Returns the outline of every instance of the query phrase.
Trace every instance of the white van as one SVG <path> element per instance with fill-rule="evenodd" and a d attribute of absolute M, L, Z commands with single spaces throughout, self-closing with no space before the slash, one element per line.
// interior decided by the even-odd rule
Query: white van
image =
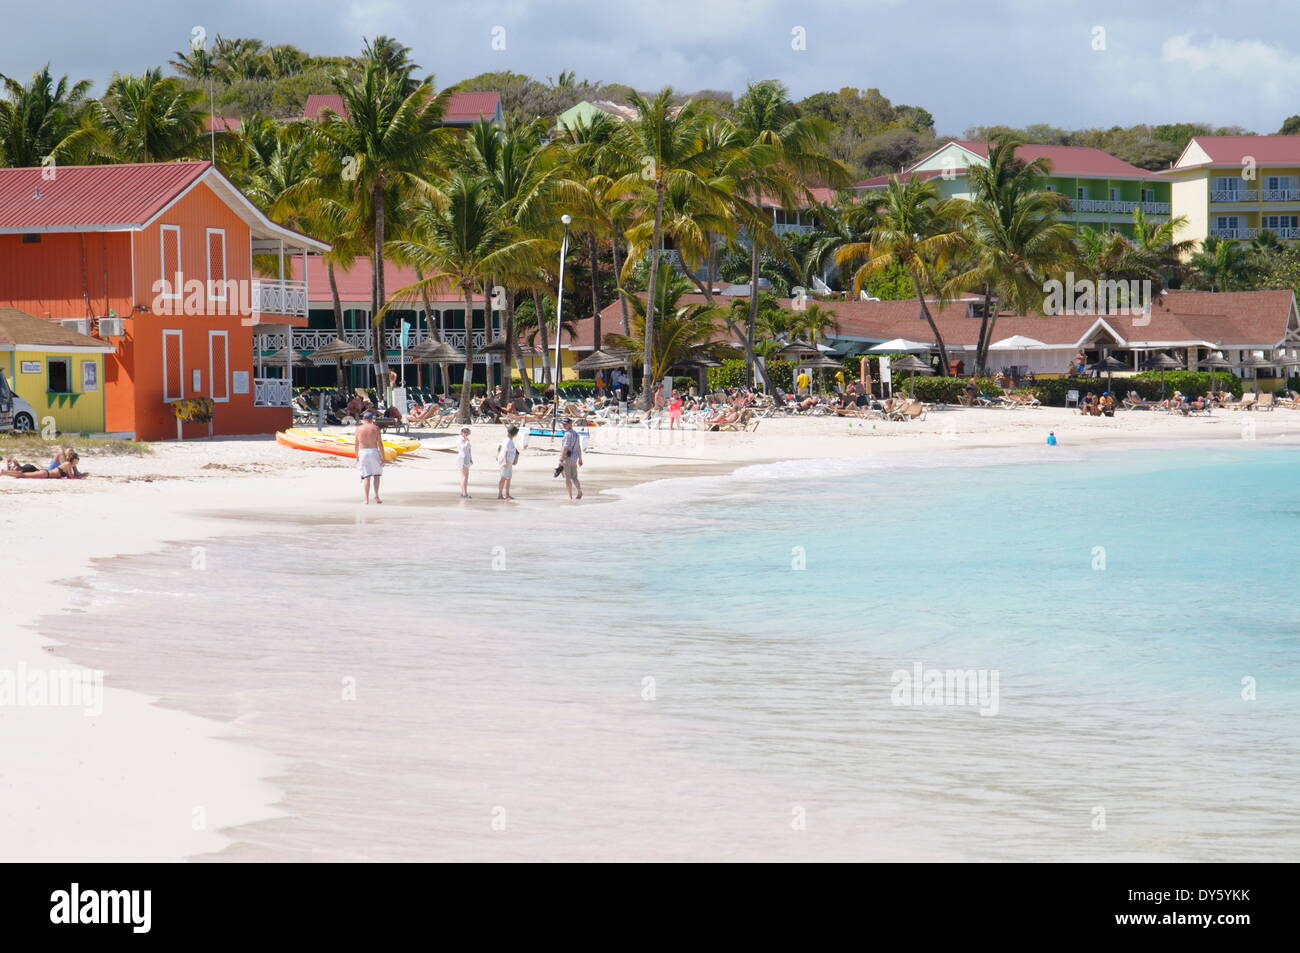
<path fill-rule="evenodd" d="M 18 431 L 23 432 L 35 431 L 36 417 L 34 409 L 29 403 L 12 391 L 2 371 L 0 371 L 0 432 Z"/>

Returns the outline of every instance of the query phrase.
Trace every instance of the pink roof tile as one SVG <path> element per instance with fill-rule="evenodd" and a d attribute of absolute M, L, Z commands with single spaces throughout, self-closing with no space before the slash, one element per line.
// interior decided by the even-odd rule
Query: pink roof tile
<path fill-rule="evenodd" d="M 1249 157 L 1258 165 L 1300 165 L 1300 136 L 1290 135 L 1274 135 L 1270 136 L 1195 136 L 1192 141 L 1198 144 L 1209 156 L 1213 164 L 1240 165 Z"/>
<path fill-rule="evenodd" d="M 0 169 L 0 230 L 94 230 L 142 226 L 211 167 L 205 160 L 185 162 L 88 166 L 60 166 L 54 169 L 24 168 Z"/>

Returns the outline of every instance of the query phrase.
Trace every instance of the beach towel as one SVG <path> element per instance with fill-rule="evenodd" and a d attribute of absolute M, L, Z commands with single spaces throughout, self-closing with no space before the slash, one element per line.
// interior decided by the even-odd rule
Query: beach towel
<path fill-rule="evenodd" d="M 382 457 L 379 450 L 374 448 L 363 448 L 358 451 L 357 458 L 357 464 L 361 479 L 380 476 L 382 472 Z"/>

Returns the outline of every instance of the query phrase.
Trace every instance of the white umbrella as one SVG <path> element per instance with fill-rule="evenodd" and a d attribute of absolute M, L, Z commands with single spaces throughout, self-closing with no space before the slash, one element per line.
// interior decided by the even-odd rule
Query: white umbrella
<path fill-rule="evenodd" d="M 990 345 L 990 349 L 1005 350 L 1023 350 L 1042 347 L 1046 346 L 1044 342 L 1022 335 L 1017 334 L 994 343 Z"/>
<path fill-rule="evenodd" d="M 871 353 L 891 353 L 929 351 L 934 348 L 934 344 L 912 341 L 907 339 L 899 338 L 884 342 L 868 349 Z"/>
<path fill-rule="evenodd" d="M 989 345 L 989 351 L 997 350 L 1026 351 L 1030 349 L 1048 347 L 1045 343 L 1027 336 L 1017 334 Z"/>

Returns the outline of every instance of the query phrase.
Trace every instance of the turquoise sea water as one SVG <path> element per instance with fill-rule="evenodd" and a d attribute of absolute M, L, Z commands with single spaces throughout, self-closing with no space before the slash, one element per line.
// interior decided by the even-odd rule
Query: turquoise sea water
<path fill-rule="evenodd" d="M 1300 522 L 1300 450 L 1240 445 L 1159 451 L 964 451 L 924 457 L 775 464 L 718 477 L 653 482 L 600 506 L 568 507 L 540 501 L 504 510 L 394 508 L 351 525 L 208 544 L 201 573 L 186 547 L 115 562 L 89 582 L 80 613 L 47 622 L 71 656 L 178 707 L 234 722 L 235 734 L 285 757 L 286 817 L 234 830 L 230 857 L 539 859 L 830 858 L 1286 860 L 1300 850 L 1300 612 L 1293 591 L 1292 556 Z M 997 686 L 996 714 L 972 704 L 897 705 L 895 674 L 971 670 Z"/>

